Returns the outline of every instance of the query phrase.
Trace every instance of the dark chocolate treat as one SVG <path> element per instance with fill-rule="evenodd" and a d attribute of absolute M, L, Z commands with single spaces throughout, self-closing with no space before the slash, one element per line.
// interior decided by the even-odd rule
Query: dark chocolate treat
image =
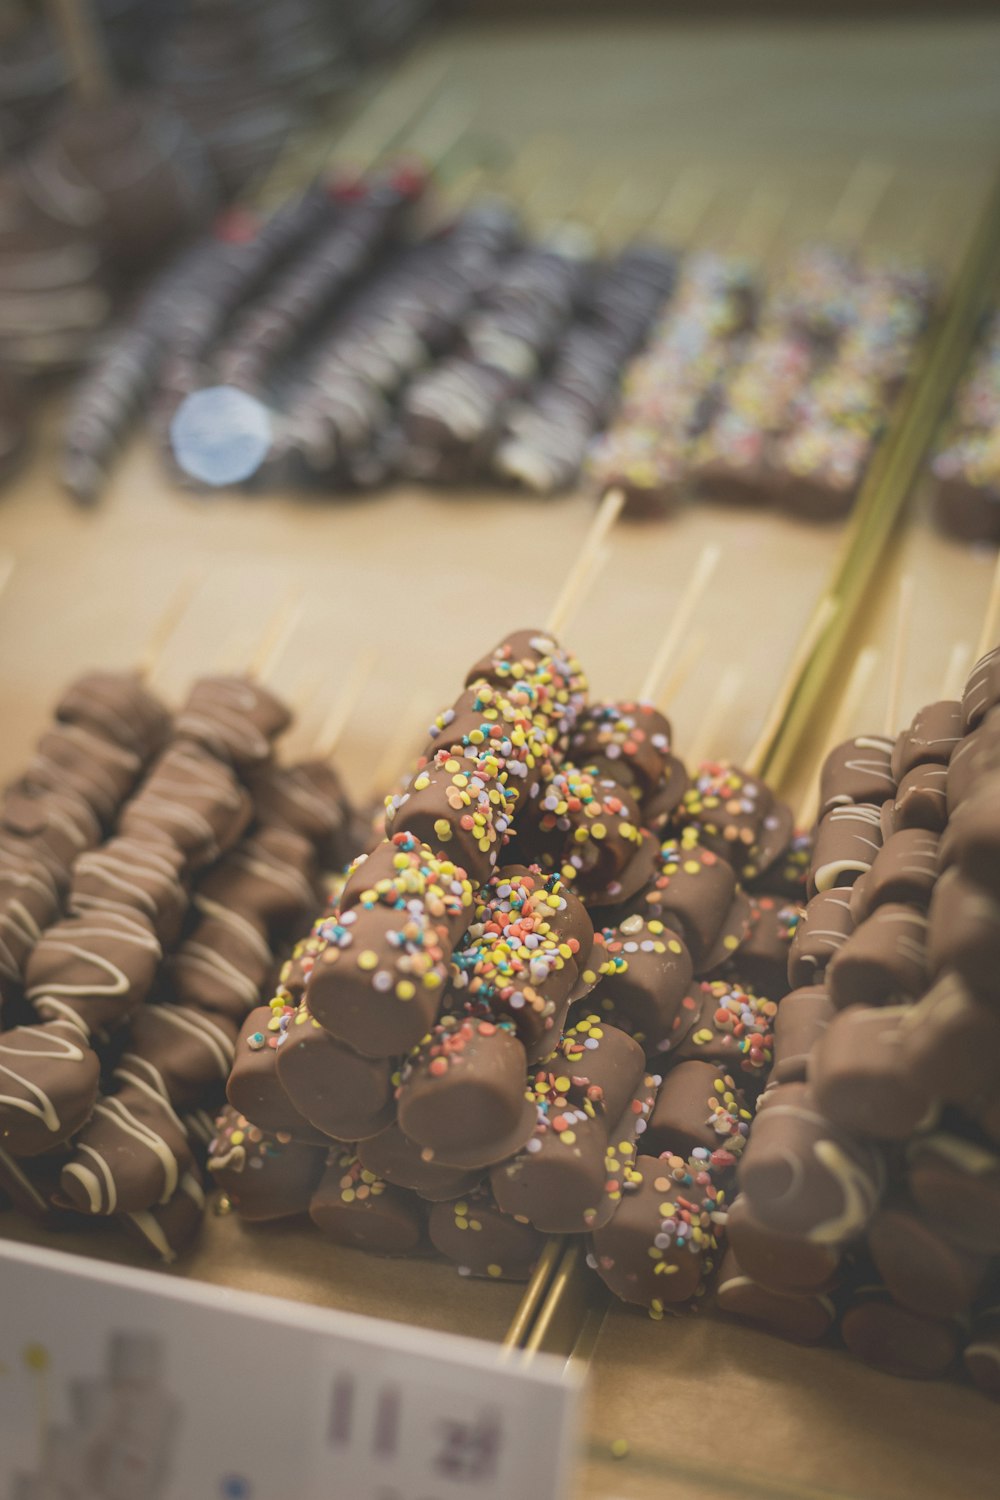
<path fill-rule="evenodd" d="M 945 971 L 922 999 L 903 1014 L 898 1039 L 903 1064 L 917 1076 L 933 1097 L 947 1104 L 970 1108 L 993 1097 L 1000 1085 L 1000 1010 L 978 998 L 958 973 Z"/>
<path fill-rule="evenodd" d="M 968 1101 L 967 1106 L 970 1116 L 982 1132 L 994 1146 L 1000 1147 L 1000 1096 L 995 1091 L 984 1096 Z"/>
<path fill-rule="evenodd" d="M 798 925 L 789 950 L 788 981 L 793 988 L 813 986 L 821 981 L 829 963 L 843 947 L 855 929 L 851 910 L 851 892 L 837 886 L 812 896 Z"/>
<path fill-rule="evenodd" d="M 216 1120 L 216 1133 L 210 1145 L 207 1167 L 216 1186 L 221 1188 L 242 1219 L 257 1222 L 291 1217 L 307 1212 L 314 1192 L 325 1170 L 328 1148 L 294 1141 L 289 1137 L 271 1135 L 250 1123 L 230 1106 L 226 1106 Z"/>
<path fill-rule="evenodd" d="M 761 821 L 757 843 L 753 846 L 748 857 L 739 866 L 740 881 L 747 884 L 766 877 L 769 870 L 782 861 L 794 838 L 794 813 L 788 804 L 776 800 Z M 804 891 L 800 898 L 804 900 Z"/>
<path fill-rule="evenodd" d="M 935 834 L 924 829 L 906 828 L 893 832 L 882 845 L 869 871 L 856 882 L 852 890 L 851 910 L 855 925 L 864 922 L 877 907 L 889 902 L 907 904 L 926 910 L 937 880 L 939 841 Z"/>
<path fill-rule="evenodd" d="M 336 1040 L 314 1020 L 304 1005 L 281 1016 L 276 1041 L 277 1078 L 296 1111 L 321 1132 L 339 1141 L 361 1142 L 385 1130 L 394 1114 L 393 1093 L 394 1064 L 389 1060 L 366 1058 Z M 249 1039 L 252 1047 L 257 1046 L 257 1033 Z"/>
<path fill-rule="evenodd" d="M 138 675 L 131 673 L 91 672 L 75 680 L 60 699 L 55 708 L 55 717 L 61 722 L 86 728 L 146 760 L 163 746 L 170 729 L 170 718 L 166 709 L 146 687 Z"/>
<path fill-rule="evenodd" d="M 358 1143 L 358 1157 L 363 1166 L 388 1182 L 411 1189 L 428 1202 L 435 1203 L 444 1202 L 473 1191 L 481 1180 L 481 1172 L 443 1166 L 433 1159 L 433 1154 L 411 1141 L 394 1120 L 377 1134 Z"/>
<path fill-rule="evenodd" d="M 1000 1305 L 991 1302 L 977 1310 L 972 1323 L 970 1339 L 964 1350 L 963 1359 L 966 1372 L 981 1392 L 995 1400 L 1000 1400 Z"/>
<path fill-rule="evenodd" d="M 960 1331 L 957 1323 L 924 1317 L 895 1303 L 883 1286 L 859 1286 L 841 1315 L 840 1330 L 845 1345 L 857 1358 L 887 1373 L 910 1378 L 936 1379 L 945 1374 L 954 1363 L 960 1348 Z"/>
<path fill-rule="evenodd" d="M 143 767 L 139 755 L 80 725 L 58 723 L 42 735 L 24 773 L 22 784 L 28 788 L 61 791 L 70 790 L 87 802 L 105 827 L 111 824 L 121 804 L 131 792 Z"/>
<path fill-rule="evenodd" d="M 5 861 L 42 862 L 62 893 L 69 887 L 71 868 L 81 853 L 98 845 L 101 839 L 101 826 L 92 808 L 72 791 L 34 790 L 19 786 L 5 793 L 0 811 L 0 855 Z"/>
<path fill-rule="evenodd" d="M 235 1021 L 225 1016 L 172 1004 L 148 1004 L 141 1007 L 131 1019 L 127 1049 L 121 1060 L 121 1067 L 131 1074 L 141 1076 L 180 1112 L 219 1103 L 233 1062 L 237 1025 Z"/>
<path fill-rule="evenodd" d="M 59 909 L 59 894 L 55 881 L 43 863 L 29 858 L 6 857 L 0 854 L 0 985 L 19 986 L 27 959 L 43 931 L 55 918 Z"/>
<path fill-rule="evenodd" d="M 897 778 L 891 766 L 895 742 L 890 736 L 862 735 L 846 741 L 828 753 L 820 773 L 820 820 L 836 806 L 863 803 L 879 804 L 894 794 Z"/>
<path fill-rule="evenodd" d="M 677 1062 L 699 1059 L 722 1067 L 744 1082 L 761 1083 L 770 1070 L 773 1054 L 773 1029 L 780 1006 L 735 982 L 717 980 L 696 985 L 692 993 L 699 1006 L 698 1017 L 693 1027 L 671 1053 L 671 1060 Z"/>
<path fill-rule="evenodd" d="M 142 1003 L 151 988 L 163 951 L 148 920 L 136 911 L 128 915 L 96 910 L 83 915 L 64 918 L 44 932 L 26 964 L 25 987 L 28 1000 L 41 1020 L 68 1019 L 87 1039 L 121 1022 Z"/>
<path fill-rule="evenodd" d="M 292 1102 L 281 1083 L 277 1069 L 277 1048 L 283 1008 L 262 1005 L 251 1011 L 245 1021 L 236 1042 L 233 1064 L 226 1086 L 226 1096 L 232 1107 L 270 1135 L 288 1135 L 298 1141 L 325 1144 L 323 1134 L 314 1129 Z"/>
<path fill-rule="evenodd" d="M 672 754 L 667 757 L 661 779 L 655 788 L 641 801 L 643 825 L 662 839 L 684 797 L 689 785 L 689 777 L 683 762 L 676 756 Z"/>
<path fill-rule="evenodd" d="M 779 1084 L 806 1081 L 808 1058 L 837 1012 L 824 985 L 798 988 L 783 997 L 774 1020 L 772 1082 Z"/>
<path fill-rule="evenodd" d="M 807 899 L 806 882 L 812 854 L 813 836 L 811 831 L 794 832 L 794 822 L 786 848 L 781 850 L 772 864 L 747 883 L 749 890 L 780 896 L 803 905 Z"/>
<path fill-rule="evenodd" d="M 38 1156 L 67 1140 L 87 1121 L 98 1098 L 100 1069 L 97 1055 L 84 1043 L 76 1026 L 64 1021 L 53 1021 L 38 1026 L 16 1027 L 0 1033 L 0 1148 L 16 1156 Z"/>
<path fill-rule="evenodd" d="M 696 978 L 718 977 L 731 969 L 738 960 L 739 953 L 750 934 L 752 915 L 751 900 L 742 890 L 737 890 L 727 914 L 713 944 L 696 965 Z"/>
<path fill-rule="evenodd" d="M 989 1257 L 952 1243 L 947 1233 L 947 1213 L 927 1217 L 916 1211 L 905 1200 L 884 1204 L 876 1213 L 868 1226 L 867 1245 L 874 1265 L 892 1298 L 900 1305 L 926 1318 L 952 1319 L 968 1312 L 984 1281 L 989 1267 Z"/>
<path fill-rule="evenodd" d="M 719 1310 L 795 1343 L 812 1344 L 821 1342 L 836 1322 L 836 1308 L 833 1299 L 821 1293 L 784 1293 L 772 1287 L 766 1287 L 754 1281 L 744 1269 L 731 1246 L 722 1260 L 715 1286 L 715 1302 Z"/>
<path fill-rule="evenodd" d="M 250 783 L 257 821 L 263 825 L 290 829 L 308 839 L 316 849 L 322 868 L 339 869 L 352 858 L 351 835 L 352 810 L 345 790 L 335 770 L 326 761 L 307 761 L 290 766 L 266 765 L 251 775 Z"/>
<path fill-rule="evenodd" d="M 220 907 L 251 917 L 269 932 L 282 936 L 299 930 L 321 900 L 314 849 L 305 838 L 291 830 L 266 826 L 245 839 L 200 880 L 194 903 L 203 912 L 211 914 Z"/>
<path fill-rule="evenodd" d="M 801 1294 L 826 1292 L 838 1282 L 842 1257 L 836 1249 L 800 1237 L 783 1234 L 768 1228 L 754 1219 L 743 1196 L 738 1196 L 730 1205 L 726 1220 L 727 1238 L 743 1269 L 757 1284 L 778 1293 Z"/>
<path fill-rule="evenodd" d="M 913 907 L 891 902 L 877 908 L 853 933 L 829 964 L 825 977 L 834 1004 L 839 1010 L 854 1005 L 879 1006 L 916 998 L 926 988 L 928 977 L 926 946 L 928 919 Z"/>
<path fill-rule="evenodd" d="M 271 969 L 272 957 L 264 929 L 250 918 L 221 908 L 199 920 L 194 930 L 167 964 L 174 997 L 178 1003 L 220 1015 L 241 1024 L 247 1013 L 258 1001 Z"/>
<path fill-rule="evenodd" d="M 165 1265 L 172 1264 L 192 1246 L 202 1227 L 205 1208 L 205 1194 L 199 1174 L 193 1169 L 183 1174 L 176 1191 L 167 1203 L 153 1205 L 145 1210 L 119 1215 L 120 1223 L 133 1241 L 156 1256 Z"/>
<path fill-rule="evenodd" d="M 447 974 L 450 946 L 445 925 L 434 922 L 425 911 L 415 915 L 380 905 L 370 908 L 359 906 L 327 919 L 321 931 L 327 945 L 317 957 L 306 988 L 306 1002 L 310 1013 L 335 1037 L 368 1057 L 397 1057 L 418 1043 L 434 1024 Z"/>
<path fill-rule="evenodd" d="M 948 767 L 941 765 L 915 765 L 903 778 L 898 785 L 892 810 L 895 829 L 908 828 L 926 828 L 935 834 L 943 832 L 948 821 Z"/>
<path fill-rule="evenodd" d="M 624 918 L 616 927 L 606 927 L 597 936 L 588 967 L 583 973 L 585 982 L 596 981 L 587 1001 L 588 1008 L 596 1008 L 607 1022 L 630 1033 L 651 1058 L 670 1050 L 681 1027 L 681 1011 L 693 977 L 692 959 L 681 937 L 657 919 L 635 913 Z"/>
<path fill-rule="evenodd" d="M 942 1131 L 916 1138 L 910 1143 L 907 1153 L 907 1184 L 918 1207 L 935 1221 L 939 1220 L 945 1205 L 948 1237 L 967 1249 L 992 1255 L 1000 1254 L 1000 1154 L 977 1141 L 955 1134 Z"/>
<path fill-rule="evenodd" d="M 459 754 L 445 747 L 435 753 L 415 774 L 402 792 L 389 796 L 386 805 L 386 835 L 391 839 L 397 832 L 407 832 L 467 870 L 474 884 L 483 884 L 494 868 L 510 825 L 509 792 L 501 779 L 504 765 L 492 752 L 477 753 L 459 748 Z"/>
<path fill-rule="evenodd" d="M 75 865 L 67 905 L 73 915 L 99 910 L 115 912 L 124 915 L 137 911 L 148 919 L 162 945 L 167 949 L 177 942 L 188 907 L 188 895 L 181 878 L 183 859 L 179 852 L 166 842 L 149 843 L 123 837 L 114 837 L 99 847 L 80 856 Z"/>
<path fill-rule="evenodd" d="M 691 952 L 697 973 L 712 953 L 729 919 L 737 889 L 732 865 L 713 851 L 698 843 L 690 828 L 680 838 L 666 841 L 661 847 L 662 863 L 649 885 L 632 899 L 628 907 L 679 930 Z"/>
<path fill-rule="evenodd" d="M 622 1201 L 612 1219 L 592 1235 L 592 1264 L 613 1293 L 624 1301 L 647 1307 L 654 1318 L 662 1317 L 666 1305 L 687 1301 L 700 1293 L 717 1257 L 724 1220 L 725 1197 L 707 1171 L 675 1177 L 672 1160 L 640 1155 L 628 1171 Z"/>
<path fill-rule="evenodd" d="M 543 868 L 558 870 L 588 904 L 599 906 L 622 899 L 622 875 L 641 843 L 642 816 L 638 803 L 614 779 L 593 776 L 565 762 L 541 791 L 536 803 L 529 808 L 532 825 L 527 837 Z"/>
<path fill-rule="evenodd" d="M 291 724 L 291 714 L 285 705 L 259 683 L 248 677 L 219 675 L 199 679 L 192 688 L 184 705 L 176 717 L 174 731 L 178 740 L 191 740 L 241 771 L 263 764 L 270 758 L 273 740 Z"/>
<path fill-rule="evenodd" d="M 412 1140 L 433 1152 L 434 1158 L 448 1165 L 469 1168 L 485 1167 L 512 1155 L 522 1147 L 534 1131 L 537 1113 L 533 1100 L 525 1095 L 526 1060 L 524 1049 L 508 1023 L 495 1023 L 471 1018 L 445 1017 L 403 1064 L 397 1097 L 399 1125 Z"/>
<path fill-rule="evenodd" d="M 864 1230 L 882 1195 L 886 1172 L 880 1151 L 846 1134 L 819 1113 L 812 1093 L 804 1084 L 782 1084 L 767 1095 L 767 1106 L 759 1108 L 750 1138 L 741 1158 L 738 1182 L 753 1217 L 772 1230 L 834 1248 L 846 1245 Z"/>
<path fill-rule="evenodd" d="M 908 1007 L 890 1006 L 875 1009 L 855 1004 L 835 1017 L 818 1040 L 808 1060 L 808 1081 L 819 1108 L 835 1125 L 883 1140 L 907 1140 L 916 1129 L 934 1122 L 936 1092 L 906 1060 L 901 1045 L 901 1030 Z"/>
<path fill-rule="evenodd" d="M 946 766 L 963 735 L 962 705 L 956 701 L 949 700 L 936 702 L 924 707 L 917 712 L 909 728 L 898 736 L 892 754 L 892 772 L 897 782 L 916 767 L 930 763 Z"/>
<path fill-rule="evenodd" d="M 937 883 L 930 905 L 928 928 L 928 961 L 931 972 L 937 974 L 946 969 L 954 969 L 972 989 L 987 999 L 993 999 L 1000 962 L 1000 903 L 990 889 L 970 879 L 958 868 L 954 866 L 945 871 Z"/>
<path fill-rule="evenodd" d="M 73 1141 L 73 1155 L 60 1174 L 60 1198 L 63 1204 L 83 1213 L 101 1215 L 141 1211 L 154 1205 L 167 1203 L 174 1195 L 184 1174 L 192 1169 L 193 1162 L 182 1123 L 162 1096 L 136 1076 L 122 1074 L 124 1081 L 118 1094 L 99 1099 L 88 1122 Z"/>
<path fill-rule="evenodd" d="M 628 702 L 589 704 L 581 714 L 569 741 L 568 754 L 571 761 L 585 770 L 596 769 L 599 775 L 612 777 L 635 796 L 645 808 L 646 799 L 661 790 L 665 772 L 670 771 L 672 730 L 669 721 L 651 704 Z"/>
<path fill-rule="evenodd" d="M 250 795 L 239 783 L 233 771 L 201 746 L 178 744 L 166 749 L 137 793 L 125 806 L 119 824 L 120 833 L 142 840 L 166 839 L 184 853 L 188 870 L 195 870 L 213 862 L 237 842 L 250 821 L 253 810 Z"/>
<path fill-rule="evenodd" d="M 421 1201 L 408 1190 L 388 1183 L 366 1168 L 350 1150 L 335 1148 L 329 1152 L 325 1171 L 314 1191 L 309 1206 L 310 1217 L 319 1230 L 334 1242 L 385 1255 L 406 1255 L 420 1248 L 423 1237 L 423 1215 Z"/>
<path fill-rule="evenodd" d="M 880 804 L 863 803 L 836 805 L 822 818 L 816 833 L 807 887 L 810 896 L 835 887 L 852 885 L 856 879 L 870 868 L 882 844 Z"/>
<path fill-rule="evenodd" d="M 687 1158 L 699 1148 L 712 1153 L 726 1151 L 734 1161 L 745 1147 L 753 1115 L 746 1105 L 744 1096 L 724 1067 L 696 1060 L 677 1064 L 666 1076 L 658 1094 L 643 1140 L 644 1149 L 650 1153 L 670 1152 Z"/>
<path fill-rule="evenodd" d="M 459 1274 L 486 1277 L 497 1280 L 528 1281 L 546 1243 L 545 1238 L 531 1226 L 504 1213 L 498 1208 L 488 1187 L 483 1186 L 452 1201 L 435 1202 L 430 1209 L 427 1225 L 429 1239 L 439 1252 L 458 1266 Z"/>
<path fill-rule="evenodd" d="M 30 1158 L 16 1158 L 0 1148 L 0 1190 L 10 1202 L 15 1210 L 34 1224 L 47 1230 L 61 1230 L 80 1225 L 82 1219 L 72 1211 L 58 1205 L 53 1200 L 58 1191 L 61 1171 L 73 1147 L 65 1145 L 39 1156 Z"/>
<path fill-rule="evenodd" d="M 969 794 L 951 815 L 941 841 L 941 858 L 942 870 L 956 864 L 969 878 L 994 889 L 1000 888 L 1000 772 L 992 772 L 979 779 Z"/>
<path fill-rule="evenodd" d="M 975 663 L 968 676 L 962 698 L 963 730 L 968 733 L 978 727 L 990 710 L 1000 703 L 1000 646 L 994 648 Z"/>
<path fill-rule="evenodd" d="M 776 1001 L 788 992 L 788 966 L 790 949 L 804 911 L 801 905 L 763 894 L 747 896 L 750 903 L 750 931 L 733 958 L 733 966 L 739 980 Z"/>

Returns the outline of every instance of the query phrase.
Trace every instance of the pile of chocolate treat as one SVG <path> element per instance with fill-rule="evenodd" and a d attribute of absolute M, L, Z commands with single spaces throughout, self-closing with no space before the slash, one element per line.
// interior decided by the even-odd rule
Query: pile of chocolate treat
<path fill-rule="evenodd" d="M 173 719 L 136 673 L 91 673 L 68 687 L 26 768 L 0 801 L 0 1195 L 43 1227 L 57 1228 L 113 1220 L 166 1260 L 193 1237 L 202 1219 L 204 1196 L 197 1160 L 204 1156 L 243 1018 L 279 971 L 295 935 L 322 901 L 321 868 L 340 869 L 355 845 L 351 811 L 336 775 L 323 760 L 282 767 L 273 757 L 273 742 L 291 721 L 286 706 L 250 677 L 205 677 Z"/>
<path fill-rule="evenodd" d="M 1000 1398 L 1000 769 L 1000 647 L 975 664 L 960 701 L 935 702 L 922 710 L 899 737 L 859 736 L 833 750 L 822 769 L 820 817 L 809 869 L 809 903 L 791 946 L 788 977 L 796 989 L 781 1000 L 775 1023 L 774 1067 L 737 1174 L 741 1195 L 728 1216 L 729 1245 L 717 1279 L 718 1305 L 796 1340 L 819 1340 L 836 1324 L 849 1351 L 887 1371 L 910 1376 L 941 1376 L 963 1358 L 965 1370 L 984 1392 Z"/>
<path fill-rule="evenodd" d="M 770 1062 L 776 1004 L 764 996 L 783 987 L 808 854 L 792 831 L 792 816 L 760 780 L 725 765 L 707 764 L 691 779 L 672 751 L 670 724 L 653 706 L 632 702 L 588 704 L 581 667 L 545 632 L 519 631 L 474 665 L 455 704 L 437 717 L 413 774 L 387 802 L 383 835 L 352 867 L 337 899 L 296 949 L 270 1002 L 251 1013 L 243 1029 L 207 1167 L 237 1212 L 249 1222 L 307 1213 L 325 1236 L 386 1254 L 441 1252 L 467 1274 L 523 1280 L 536 1263 L 547 1233 L 589 1235 L 599 1270 L 615 1291 L 658 1312 L 698 1292 L 713 1256 L 726 1196 Z M 645 1233 L 650 1202 L 657 1224 Z"/>
<path fill-rule="evenodd" d="M 994 312 L 988 321 L 956 395 L 946 427 L 932 462 L 935 516 L 942 529 L 965 540 L 1000 543 L 1000 313 Z"/>

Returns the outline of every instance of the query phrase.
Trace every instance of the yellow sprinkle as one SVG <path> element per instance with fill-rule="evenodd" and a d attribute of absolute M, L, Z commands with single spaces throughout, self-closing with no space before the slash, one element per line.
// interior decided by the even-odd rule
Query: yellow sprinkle
<path fill-rule="evenodd" d="M 412 999 L 416 992 L 416 986 L 409 980 L 402 980 L 396 986 L 396 994 L 399 999 L 403 1001 L 408 1001 Z"/>
<path fill-rule="evenodd" d="M 378 955 L 372 950 L 363 950 L 358 956 L 357 963 L 359 968 L 366 971 L 374 970 L 378 964 Z"/>
<path fill-rule="evenodd" d="M 623 1438 L 617 1438 L 612 1441 L 610 1445 L 610 1451 L 612 1456 L 616 1459 L 622 1459 L 626 1457 L 630 1450 L 629 1443 Z"/>

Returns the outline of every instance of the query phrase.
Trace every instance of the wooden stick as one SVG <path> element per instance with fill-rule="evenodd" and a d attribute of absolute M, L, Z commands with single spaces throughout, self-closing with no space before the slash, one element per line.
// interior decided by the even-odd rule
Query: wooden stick
<path fill-rule="evenodd" d="M 855 245 L 862 240 L 886 194 L 895 172 L 892 163 L 880 157 L 863 156 L 852 171 L 847 183 L 830 216 L 826 235 L 829 239 Z"/>
<path fill-rule="evenodd" d="M 785 718 L 806 667 L 824 633 L 839 609 L 839 603 L 829 595 L 825 595 L 818 604 L 790 660 L 783 680 L 773 700 L 769 711 L 758 737 L 745 762 L 746 769 L 756 776 L 762 773 L 772 744 Z"/>
<path fill-rule="evenodd" d="M 565 580 L 547 622 L 547 630 L 554 635 L 560 634 L 567 619 L 572 616 L 584 594 L 593 559 L 599 555 L 624 505 L 625 495 L 621 489 L 613 488 L 606 493 L 585 536 L 575 562 Z"/>
<path fill-rule="evenodd" d="M 682 170 L 672 184 L 659 208 L 648 226 L 651 233 L 659 235 L 680 246 L 690 245 L 718 193 L 718 183 L 701 166 L 691 165 Z"/>
<path fill-rule="evenodd" d="M 711 748 L 731 711 L 739 692 L 742 674 L 736 667 L 729 667 L 721 676 L 706 709 L 700 719 L 694 742 L 689 747 L 687 758 L 688 765 L 695 768 L 708 758 Z"/>
<path fill-rule="evenodd" d="M 161 663 L 163 654 L 169 641 L 189 607 L 195 595 L 202 585 L 205 575 L 203 570 L 195 569 L 188 573 L 176 590 L 155 625 L 139 657 L 136 670 L 139 676 L 148 681 L 152 679 Z"/>
<path fill-rule="evenodd" d="M 0 596 L 5 591 L 10 581 L 16 566 L 16 557 L 12 554 L 0 554 Z"/>
<path fill-rule="evenodd" d="M 273 612 L 248 666 L 247 675 L 262 683 L 271 679 L 292 638 L 299 626 L 305 613 L 305 600 L 293 588 L 284 601 Z"/>
<path fill-rule="evenodd" d="M 960 641 L 953 644 L 941 690 L 943 700 L 953 700 L 961 697 L 972 659 L 972 647 L 967 641 Z"/>
<path fill-rule="evenodd" d="M 708 644 L 708 637 L 704 631 L 697 631 L 690 634 L 677 653 L 674 667 L 667 677 L 659 693 L 657 705 L 664 710 L 674 699 L 688 679 L 694 668 L 704 655 Z"/>
<path fill-rule="evenodd" d="M 708 544 L 704 548 L 672 615 L 669 625 L 640 690 L 640 701 L 656 705 L 663 690 L 666 674 L 685 636 L 694 613 L 706 590 L 721 556 L 721 550 L 716 544 Z"/>
<path fill-rule="evenodd" d="M 103 37 L 89 0 L 47 0 L 49 14 L 74 77 L 74 88 L 79 101 L 90 106 L 108 103 L 116 94 L 116 87 Z"/>
<path fill-rule="evenodd" d="M 804 798 L 796 817 L 796 827 L 811 827 L 815 820 L 818 801 L 819 774 L 829 752 L 848 737 L 869 684 L 878 664 L 880 653 L 876 648 L 868 647 L 860 651 L 855 661 L 844 693 L 840 701 L 836 715 L 819 757 L 812 783 Z"/>
<path fill-rule="evenodd" d="M 997 634 L 1000 627 L 1000 552 L 998 554 L 992 577 L 991 585 L 980 635 L 976 649 L 975 660 L 979 660 L 989 652 L 997 642 Z"/>
<path fill-rule="evenodd" d="M 914 576 L 909 573 L 904 575 L 900 581 L 895 630 L 890 661 L 885 713 L 884 733 L 891 738 L 896 735 L 899 725 L 899 709 L 902 682 L 912 611 L 915 583 Z"/>
<path fill-rule="evenodd" d="M 358 654 L 345 681 L 320 729 L 317 739 L 316 752 L 322 760 L 330 760 L 334 753 L 365 689 L 373 676 L 378 657 L 375 647 L 367 647 Z"/>

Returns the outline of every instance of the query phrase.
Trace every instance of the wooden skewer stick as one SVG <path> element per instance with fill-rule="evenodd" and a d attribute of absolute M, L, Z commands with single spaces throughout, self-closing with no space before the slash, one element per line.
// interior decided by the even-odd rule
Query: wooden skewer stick
<path fill-rule="evenodd" d="M 2 554 L 0 557 L 0 596 L 5 591 L 10 581 L 16 566 L 16 557 L 12 554 Z"/>
<path fill-rule="evenodd" d="M 796 827 L 809 828 L 815 821 L 818 802 L 819 774 L 829 752 L 848 737 L 854 724 L 865 693 L 878 664 L 880 653 L 876 648 L 868 647 L 860 651 L 856 659 L 830 731 L 819 758 L 813 782 L 805 796 L 796 816 Z"/>
<path fill-rule="evenodd" d="M 721 556 L 721 549 L 716 545 L 708 543 L 703 550 L 672 615 L 669 625 L 640 690 L 640 701 L 652 704 L 658 703 L 663 690 L 667 673 L 685 637 L 694 614 L 706 590 Z"/>
<path fill-rule="evenodd" d="M 136 670 L 139 677 L 148 681 L 152 679 L 161 663 L 164 652 L 168 643 L 204 581 L 204 573 L 200 570 L 192 570 L 181 582 L 156 623 L 138 659 Z"/>
<path fill-rule="evenodd" d="M 648 226 L 650 233 L 664 238 L 674 245 L 685 246 L 692 242 L 718 193 L 718 183 L 703 167 L 692 164 L 681 171 L 672 184 Z"/>
<path fill-rule="evenodd" d="M 293 589 L 286 598 L 274 611 L 260 639 L 247 669 L 247 675 L 261 683 L 270 680 L 286 651 L 305 614 L 305 600 Z"/>
<path fill-rule="evenodd" d="M 673 701 L 689 678 L 693 670 L 704 655 L 708 645 L 708 638 L 704 630 L 690 633 L 686 642 L 682 644 L 675 658 L 675 665 L 667 677 L 657 699 L 657 706 L 664 710 Z"/>
<path fill-rule="evenodd" d="M 625 500 L 624 491 L 614 487 L 605 494 L 589 528 L 576 559 L 565 580 L 547 622 L 547 630 L 554 635 L 559 635 L 564 627 L 566 620 L 572 616 L 584 594 L 593 560 L 598 556 L 619 516 Z"/>
<path fill-rule="evenodd" d="M 997 635 L 1000 628 L 1000 553 L 998 553 L 979 639 L 976 649 L 975 660 L 979 660 L 989 652 L 997 643 Z"/>
<path fill-rule="evenodd" d="M 787 714 L 801 677 L 820 640 L 839 609 L 838 601 L 826 594 L 819 602 L 790 660 L 783 680 L 773 700 L 769 711 L 758 737 L 745 762 L 746 769 L 755 775 L 762 775 L 773 742 Z"/>
<path fill-rule="evenodd" d="M 864 237 L 888 190 L 895 172 L 894 164 L 880 157 L 863 156 L 851 173 L 847 183 L 831 214 L 827 229 L 828 239 L 856 246 Z"/>
<path fill-rule="evenodd" d="M 356 658 L 349 673 L 320 729 L 317 739 L 316 751 L 320 758 L 327 761 L 331 759 L 366 687 L 373 676 L 379 654 L 373 646 L 361 651 Z"/>
<path fill-rule="evenodd" d="M 102 105 L 114 97 L 116 89 L 104 40 L 89 0 L 48 0 L 48 10 L 73 74 L 75 91 L 80 102 L 89 105 Z"/>
<path fill-rule="evenodd" d="M 967 641 L 957 641 L 952 648 L 941 689 L 942 699 L 953 700 L 961 697 L 972 659 L 972 647 Z"/>
<path fill-rule="evenodd" d="M 694 742 L 689 747 L 688 764 L 695 768 L 708 759 L 713 745 L 717 743 L 718 738 L 738 696 L 741 682 L 741 673 L 736 667 L 730 667 L 722 674 L 707 707 L 700 718 Z"/>
<path fill-rule="evenodd" d="M 902 680 L 911 621 L 915 582 L 913 574 L 905 574 L 900 581 L 894 638 L 890 661 L 885 713 L 884 732 L 887 737 L 894 737 L 898 731 Z"/>

